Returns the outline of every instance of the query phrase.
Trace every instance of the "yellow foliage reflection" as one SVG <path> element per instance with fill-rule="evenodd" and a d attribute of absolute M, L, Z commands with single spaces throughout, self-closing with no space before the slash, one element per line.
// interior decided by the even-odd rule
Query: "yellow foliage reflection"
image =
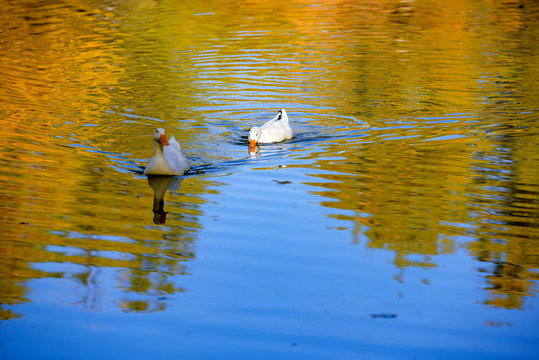
<path fill-rule="evenodd" d="M 436 255 L 456 253 L 462 247 L 479 262 L 487 283 L 488 305 L 522 309 L 526 296 L 534 295 L 539 265 L 537 186 L 539 182 L 537 140 L 539 126 L 536 118 L 538 71 L 537 39 L 536 2 L 530 1 L 515 3 L 500 1 L 365 1 L 331 0 L 317 6 L 306 0 L 259 0 L 242 3 L 227 1 L 65 1 L 57 4 L 1 1 L 0 146 L 0 202 L 2 206 L 0 250 L 0 304 L 11 305 L 28 301 L 27 282 L 41 278 L 66 279 L 87 290 L 80 302 L 91 308 L 99 307 L 100 268 L 118 272 L 116 287 L 124 294 L 119 306 L 130 313 L 165 310 L 169 295 L 185 290 L 176 281 L 196 255 L 194 249 L 205 197 L 213 183 L 202 177 L 183 181 L 182 192 L 169 199 L 171 213 L 164 208 L 167 190 L 177 191 L 172 179 L 148 179 L 150 186 L 119 166 L 130 161 L 131 171 L 146 154 L 147 129 L 162 121 L 176 128 L 179 140 L 190 139 L 187 148 L 205 148 L 208 162 L 232 157 L 219 146 L 238 133 L 255 112 L 282 103 L 298 114 L 298 133 L 322 134 L 310 144 L 290 150 L 293 157 L 309 164 L 290 165 L 302 167 L 312 178 L 313 193 L 324 198 L 321 205 L 344 223 L 352 223 L 354 243 L 393 252 L 396 269 L 436 267 Z M 0 307 L 0 319 L 18 316 Z"/>

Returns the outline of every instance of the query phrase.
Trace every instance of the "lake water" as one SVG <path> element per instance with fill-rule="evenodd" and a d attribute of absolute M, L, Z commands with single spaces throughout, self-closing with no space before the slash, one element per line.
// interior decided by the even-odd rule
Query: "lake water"
<path fill-rule="evenodd" d="M 539 352 L 539 26 L 539 2 L 531 0 L 375 1 L 230 1 L 0 0 L 0 279 L 0 359 L 121 359 L 537 359 Z M 152 134 L 159 126 L 178 139 L 193 168 L 183 177 L 145 177 L 141 172 L 153 155 Z M 295 132 L 294 139 L 248 151 L 247 130 L 272 118 L 283 107 Z"/>

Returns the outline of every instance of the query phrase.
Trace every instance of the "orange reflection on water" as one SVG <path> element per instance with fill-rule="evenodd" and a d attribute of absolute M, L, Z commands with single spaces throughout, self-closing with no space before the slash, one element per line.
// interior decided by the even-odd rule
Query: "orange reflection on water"
<path fill-rule="evenodd" d="M 176 211 L 162 225 L 163 198 L 156 199 L 145 182 L 112 170 L 122 156 L 135 162 L 151 156 L 148 136 L 157 123 L 169 126 L 188 148 L 201 148 L 202 161 L 216 161 L 236 156 L 228 135 L 240 133 L 277 103 L 292 107 L 298 134 L 320 132 L 328 138 L 291 149 L 292 156 L 315 162 L 312 166 L 327 172 L 312 175 L 314 192 L 328 199 L 321 202 L 324 211 L 349 210 L 353 215 L 332 214 L 352 225 L 356 243 L 393 252 L 396 269 L 436 267 L 436 255 L 456 253 L 461 246 L 485 266 L 490 305 L 521 309 L 525 297 L 534 294 L 533 284 L 537 279 L 537 195 L 533 184 L 538 184 L 536 138 L 538 124 L 532 115 L 513 118 L 516 109 L 535 109 L 538 94 L 532 90 L 538 79 L 535 45 L 537 25 L 528 15 L 498 0 L 477 5 L 472 2 L 329 1 L 318 7 L 305 0 L 297 1 L 203 2 L 140 2 L 90 6 L 76 1 L 34 8 L 19 2 L 0 14 L 3 38 L 1 88 L 0 182 L 5 185 L 0 197 L 3 208 L 0 261 L 4 278 L 1 304 L 27 301 L 25 282 L 42 277 L 72 278 L 82 287 L 94 290 L 99 268 L 120 269 L 117 287 L 126 294 L 119 306 L 126 311 L 158 311 L 167 307 L 159 297 L 184 290 L 172 278 L 186 273 L 185 263 L 196 257 L 193 249 L 211 180 L 186 181 L 187 193 L 167 200 Z M 72 272 L 61 264 L 80 264 L 83 270 Z M 53 270 L 40 270 L 36 264 L 60 264 Z M 511 151 L 509 159 L 500 158 L 501 148 Z M 137 295 L 154 295 L 150 300 L 140 300 Z M 16 315 L 4 310 L 3 319 Z M 510 42 L 505 38 L 512 33 L 518 34 Z M 505 178 L 496 175 L 508 171 Z"/>

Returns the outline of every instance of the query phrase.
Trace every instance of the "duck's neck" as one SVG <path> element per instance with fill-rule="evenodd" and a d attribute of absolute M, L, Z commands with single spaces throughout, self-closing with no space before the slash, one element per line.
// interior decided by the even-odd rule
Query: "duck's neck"
<path fill-rule="evenodd" d="M 157 158 L 158 157 L 164 158 L 163 147 L 163 145 L 158 141 L 154 141 L 153 148 L 154 146 L 154 154 Z"/>

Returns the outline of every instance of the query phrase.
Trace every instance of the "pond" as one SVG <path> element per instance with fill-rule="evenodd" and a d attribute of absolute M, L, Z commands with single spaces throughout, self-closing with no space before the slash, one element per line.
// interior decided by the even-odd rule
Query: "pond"
<path fill-rule="evenodd" d="M 0 359 L 216 359 L 536 359 L 539 352 L 539 66 L 539 3 L 533 0 L 507 1 L 347 1 L 343 0 L 231 1 L 1 0 L 0 85 Z M 147 177 L 141 173 L 153 155 L 152 135 L 159 126 L 178 139 L 192 168 L 182 177 Z M 295 135 L 290 141 L 262 145 L 250 153 L 247 135 L 250 128 L 273 118 L 279 109 L 286 109 Z"/>

